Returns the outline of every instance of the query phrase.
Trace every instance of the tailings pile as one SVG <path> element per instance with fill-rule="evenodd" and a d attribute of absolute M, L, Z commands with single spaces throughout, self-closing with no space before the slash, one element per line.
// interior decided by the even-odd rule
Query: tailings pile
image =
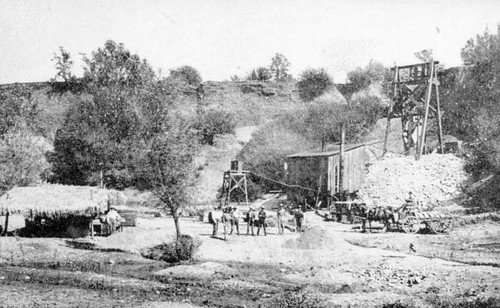
<path fill-rule="evenodd" d="M 390 155 L 385 157 L 369 166 L 364 185 L 360 188 L 359 196 L 364 200 L 375 205 L 384 206 L 398 206 L 404 203 L 410 191 L 413 193 L 413 197 L 424 205 L 433 208 L 440 205 L 444 205 L 445 201 L 449 201 L 458 196 L 461 190 L 460 187 L 466 179 L 466 174 L 464 170 L 464 161 L 452 154 L 434 154 L 422 156 L 417 162 L 413 156 L 400 156 Z"/>

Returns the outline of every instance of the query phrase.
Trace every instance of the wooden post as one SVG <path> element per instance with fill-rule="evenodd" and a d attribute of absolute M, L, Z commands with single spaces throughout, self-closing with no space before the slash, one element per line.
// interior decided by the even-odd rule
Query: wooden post
<path fill-rule="evenodd" d="M 247 179 L 245 174 L 244 177 L 244 187 L 245 197 L 246 205 L 248 208 L 249 203 L 248 205 L 248 196 L 247 183 Z"/>
<path fill-rule="evenodd" d="M 396 91 L 397 91 L 398 72 L 398 66 L 394 66 L 393 90 L 393 97 L 390 101 L 390 105 L 388 110 L 387 119 L 387 123 L 385 135 L 384 139 L 384 143 L 382 155 L 383 156 L 386 154 L 387 150 L 387 145 L 389 133 L 390 133 L 391 119 L 393 111 L 394 100 L 396 99 L 397 95 Z"/>
<path fill-rule="evenodd" d="M 436 114 L 438 122 L 438 138 L 440 150 L 440 154 L 444 154 L 444 150 L 442 132 L 442 128 L 441 115 L 440 108 L 439 91 L 439 87 L 438 89 L 439 82 L 437 79 L 437 72 L 435 72 L 436 76 L 435 80 L 436 94 L 436 102 L 437 106 L 436 110 Z"/>
<path fill-rule="evenodd" d="M 6 212 L 5 223 L 5 227 L 2 234 L 4 235 L 2 236 L 7 236 L 8 229 L 9 219 L 9 215 L 10 215 L 9 211 Z"/>
<path fill-rule="evenodd" d="M 344 191 L 344 166 L 345 152 L 344 154 L 345 148 L 344 150 L 345 144 L 345 122 L 341 123 L 341 129 L 340 146 L 339 167 L 339 192 L 341 196 L 343 195 Z"/>
<path fill-rule="evenodd" d="M 422 131 L 420 138 L 421 139 L 418 141 L 417 152 L 418 150 L 417 159 L 420 159 L 423 153 L 423 150 L 425 142 L 427 124 L 429 113 L 429 109 L 431 98 L 433 81 L 435 72 L 434 71 L 434 60 L 430 58 L 430 71 L 429 84 L 427 89 L 425 105 L 425 112 L 423 124 Z"/>

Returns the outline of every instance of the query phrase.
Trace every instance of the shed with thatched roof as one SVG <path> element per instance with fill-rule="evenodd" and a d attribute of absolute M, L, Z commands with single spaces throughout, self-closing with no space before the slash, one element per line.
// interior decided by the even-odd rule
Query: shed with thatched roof
<path fill-rule="evenodd" d="M 56 185 L 52 184 L 46 184 L 41 186 L 29 187 L 17 187 L 9 191 L 0 198 L 0 215 L 21 214 L 25 216 L 27 225 L 38 225 L 44 221 L 51 220 L 54 226 L 61 228 L 65 225 L 73 225 L 77 221 L 82 224 L 89 223 L 86 221 L 107 210 L 110 205 L 126 204 L 126 196 L 121 192 L 114 190 L 107 190 L 96 187 Z M 62 220 L 67 221 L 62 224 Z"/>

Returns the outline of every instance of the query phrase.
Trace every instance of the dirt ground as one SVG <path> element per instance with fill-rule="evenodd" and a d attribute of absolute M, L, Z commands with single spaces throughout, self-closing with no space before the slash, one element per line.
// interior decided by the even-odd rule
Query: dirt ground
<path fill-rule="evenodd" d="M 193 218 L 182 219 L 181 228 L 184 233 L 192 235 L 200 244 L 194 262 L 173 264 L 145 259 L 139 253 L 145 249 L 172 239 L 174 230 L 172 218 L 156 218 L 144 215 L 138 219 L 138 226 L 108 237 L 98 237 L 94 239 L 18 238 L 14 237 L 0 238 L 0 307 L 335 307 L 380 307 L 384 304 L 403 303 L 407 307 L 450 307 L 442 303 L 485 301 L 498 304 L 497 298 L 500 285 L 500 223 L 488 221 L 457 227 L 447 235 L 419 234 L 407 234 L 396 232 L 381 233 L 379 228 L 372 233 L 362 233 L 352 225 L 324 221 L 311 211 L 306 216 L 306 229 L 302 235 L 285 230 L 285 236 L 278 235 L 276 228 L 269 228 L 267 236 L 246 236 L 246 224 L 241 225 L 243 235 L 230 235 L 227 241 L 211 237 L 212 226 Z"/>

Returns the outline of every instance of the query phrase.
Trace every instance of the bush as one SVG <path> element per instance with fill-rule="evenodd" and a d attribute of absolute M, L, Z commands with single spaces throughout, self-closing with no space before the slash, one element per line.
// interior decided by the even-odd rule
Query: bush
<path fill-rule="evenodd" d="M 297 85 L 299 96 L 302 100 L 307 102 L 311 101 L 325 93 L 329 88 L 333 86 L 333 81 L 325 69 L 321 68 L 322 69 L 307 69 L 300 75 L 300 79 Z"/>
<path fill-rule="evenodd" d="M 183 81 L 192 86 L 199 86 L 202 81 L 202 79 L 198 71 L 194 68 L 190 66 L 186 65 L 170 71 L 170 77 Z"/>
<path fill-rule="evenodd" d="M 500 299 L 496 298 L 479 298 L 475 297 L 471 298 L 457 297 L 459 298 L 453 297 L 454 298 L 449 297 L 437 296 L 437 295 L 426 299 L 433 307 L 440 308 L 500 308 Z"/>
<path fill-rule="evenodd" d="M 175 241 L 155 246 L 149 249 L 144 253 L 142 255 L 147 258 L 160 261 L 159 260 L 171 263 L 182 261 L 186 261 L 191 260 L 194 256 L 200 244 L 196 241 L 191 236 L 187 235 L 181 235 L 177 244 L 177 246 Z"/>
<path fill-rule="evenodd" d="M 202 143 L 210 145 L 214 145 L 214 138 L 218 135 L 229 134 L 233 134 L 236 126 L 233 114 L 229 112 L 223 110 L 217 109 L 211 109 L 202 114 L 199 120 L 195 125 L 195 127 L 199 132 L 200 139 Z"/>
<path fill-rule="evenodd" d="M 259 67 L 259 68 L 252 70 L 252 72 L 247 76 L 246 80 L 265 81 L 269 80 L 272 78 L 271 71 L 267 68 L 263 67 Z"/>
<path fill-rule="evenodd" d="M 366 88 L 374 82 L 386 81 L 390 79 L 390 74 L 389 70 L 385 68 L 382 64 L 375 62 L 370 62 L 367 66 L 363 68 L 359 67 L 352 71 L 348 72 L 347 77 L 348 81 L 354 86 L 355 92 Z"/>
<path fill-rule="evenodd" d="M 272 303 L 272 307 L 287 308 L 319 308 L 328 307 L 328 305 L 317 295 L 309 291 L 286 291 L 283 293 L 279 294 L 277 298 L 274 299 Z"/>
<path fill-rule="evenodd" d="M 270 123 L 266 125 L 253 134 L 252 140 L 245 144 L 243 148 L 237 156 L 237 159 L 245 162 L 246 169 L 251 170 L 256 174 L 261 175 L 276 181 L 285 182 L 286 178 L 284 167 L 286 160 L 286 156 L 302 150 L 310 149 L 311 146 L 308 140 L 299 134 L 285 127 L 290 123 L 286 123 L 286 119 L 282 117 L 281 121 Z M 263 190 L 282 189 L 281 185 L 275 182 L 267 180 L 257 176 L 252 176 L 252 181 L 259 185 Z"/>

